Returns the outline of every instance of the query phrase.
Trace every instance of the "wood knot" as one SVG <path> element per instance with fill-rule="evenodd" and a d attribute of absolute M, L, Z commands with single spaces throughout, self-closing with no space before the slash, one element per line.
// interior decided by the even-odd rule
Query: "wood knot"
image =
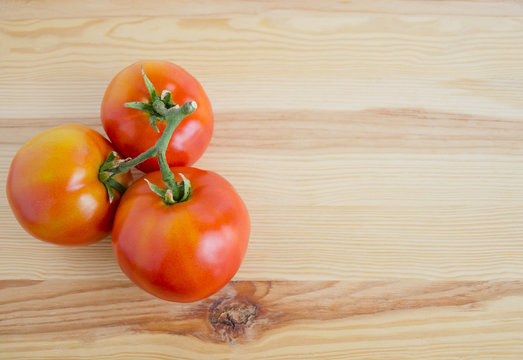
<path fill-rule="evenodd" d="M 258 306 L 244 298 L 223 298 L 218 300 L 210 307 L 209 321 L 216 332 L 221 335 L 222 339 L 228 342 L 234 342 L 239 337 L 244 336 L 247 330 L 253 325 L 258 311 Z"/>

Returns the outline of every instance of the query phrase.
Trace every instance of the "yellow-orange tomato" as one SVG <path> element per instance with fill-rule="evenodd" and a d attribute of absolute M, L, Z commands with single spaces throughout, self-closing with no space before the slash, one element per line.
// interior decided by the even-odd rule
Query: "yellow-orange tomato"
<path fill-rule="evenodd" d="M 7 181 L 7 196 L 12 210 L 21 226 L 33 236 L 42 240 L 61 245 L 82 245 L 95 242 L 107 236 L 110 231 L 119 196 L 117 192 L 114 200 L 110 204 L 106 188 L 98 179 L 99 168 L 113 148 L 107 140 L 97 132 L 87 127 L 79 125 L 62 125 L 39 134 L 24 145 L 15 156 L 11 164 Z M 131 174 L 121 174 L 115 179 L 126 187 L 131 181 Z"/>
<path fill-rule="evenodd" d="M 189 167 L 171 168 L 175 174 L 182 173 L 191 181 L 192 193 L 187 201 L 168 205 L 150 189 L 145 179 L 160 187 L 165 187 L 160 170 L 149 173 L 134 183 L 123 195 L 115 217 L 112 235 L 113 249 L 121 269 L 133 282 L 146 291 L 165 300 L 181 302 L 192 302 L 208 297 L 223 287 L 235 274 L 239 268 L 247 248 L 250 230 L 250 222 L 247 208 L 240 197 L 230 183 L 218 174 Z"/>

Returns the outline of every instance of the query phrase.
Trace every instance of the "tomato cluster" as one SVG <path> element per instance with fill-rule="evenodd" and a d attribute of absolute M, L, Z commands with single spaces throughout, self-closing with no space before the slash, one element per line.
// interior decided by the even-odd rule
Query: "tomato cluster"
<path fill-rule="evenodd" d="M 36 238 L 59 245 L 85 245 L 101 240 L 112 231 L 113 252 L 123 272 L 142 289 L 162 299 L 181 302 L 197 301 L 213 294 L 225 285 L 239 269 L 247 248 L 250 229 L 250 221 L 246 206 L 231 184 L 216 173 L 190 167 L 205 151 L 212 135 L 213 115 L 210 102 L 199 82 L 179 66 L 165 61 L 146 61 L 136 63 L 122 70 L 110 83 L 102 100 L 101 121 L 111 143 L 97 132 L 83 125 L 63 125 L 43 132 L 26 143 L 13 158 L 7 181 L 7 196 L 12 210 L 21 226 Z M 146 173 L 134 182 L 129 170 L 135 166 Z"/>

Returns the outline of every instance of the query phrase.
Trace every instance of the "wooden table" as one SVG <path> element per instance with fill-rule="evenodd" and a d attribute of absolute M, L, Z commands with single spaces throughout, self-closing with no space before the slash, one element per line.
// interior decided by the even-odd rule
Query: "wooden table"
<path fill-rule="evenodd" d="M 167 59 L 184 67 L 201 81 L 215 108 L 215 132 L 209 149 L 196 166 L 218 172 L 230 180 L 247 203 L 252 219 L 251 240 L 246 258 L 234 281 L 213 297 L 198 303 L 182 305 L 158 300 L 139 290 L 120 271 L 112 255 L 110 238 L 88 247 L 64 248 L 37 241 L 22 230 L 11 213 L 2 189 L 0 206 L 0 359 L 21 359 L 523 359 L 523 3 L 515 1 L 302 1 L 298 2 L 236 1 L 211 2 L 203 1 L 38 1 L 4 0 L 0 2 L 0 188 L 4 189 L 10 160 L 21 145 L 39 132 L 64 123 L 84 124 L 102 132 L 98 110 L 107 83 L 121 68 L 140 59 Z"/>

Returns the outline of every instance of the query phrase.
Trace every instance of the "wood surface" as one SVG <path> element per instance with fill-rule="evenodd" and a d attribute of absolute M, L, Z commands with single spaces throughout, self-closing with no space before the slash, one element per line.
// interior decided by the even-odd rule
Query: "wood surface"
<path fill-rule="evenodd" d="M 135 287 L 120 271 L 112 255 L 110 238 L 88 247 L 63 248 L 37 241 L 20 229 L 1 191 L 0 201 L 0 359 L 523 359 L 523 2 L 513 1 L 234 1 L 39 1 L 1 0 L 0 9 L 0 188 L 4 189 L 10 161 L 21 145 L 39 132 L 64 123 L 84 124 L 100 131 L 99 106 L 107 83 L 120 69 L 140 59 L 163 59 L 175 62 L 194 74 L 206 89 L 215 111 L 215 130 L 210 147 L 195 166 L 219 172 L 232 182 L 249 207 L 252 224 L 251 242 L 244 262 L 234 281 L 213 297 L 194 304 L 176 304 L 157 300 Z"/>

